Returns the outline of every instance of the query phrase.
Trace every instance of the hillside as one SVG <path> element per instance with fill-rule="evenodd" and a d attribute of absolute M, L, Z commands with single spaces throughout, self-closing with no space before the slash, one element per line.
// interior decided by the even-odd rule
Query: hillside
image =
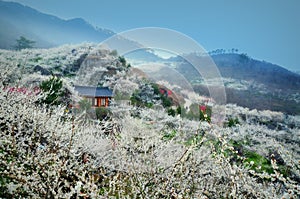
<path fill-rule="evenodd" d="M 291 114 L 300 114 L 300 75 L 289 71 L 277 65 L 263 61 L 256 60 L 249 57 L 244 54 L 225 54 L 223 55 L 216 55 L 212 57 L 219 69 L 222 77 L 233 79 L 237 82 L 241 82 L 244 86 L 246 83 L 248 89 L 236 89 L 229 80 L 227 88 L 228 86 L 227 92 L 228 102 L 251 108 L 257 108 L 261 110 L 266 109 L 285 112 Z"/>
<path fill-rule="evenodd" d="M 221 54 L 217 55 L 213 55 L 212 58 L 218 67 L 220 71 L 222 76 L 226 78 L 233 78 L 233 79 L 250 81 L 255 80 L 255 82 L 261 83 L 265 85 L 269 89 L 289 89 L 293 90 L 300 91 L 300 75 L 294 73 L 287 70 L 282 67 L 275 64 L 270 63 L 263 61 L 256 60 L 249 57 L 245 54 Z"/>
<path fill-rule="evenodd" d="M 23 35 L 31 40 L 37 41 L 35 47 L 44 48 L 70 43 L 95 42 L 100 42 L 114 34 L 112 31 L 104 29 L 97 29 L 95 28 L 83 19 L 79 18 L 64 20 L 52 15 L 45 14 L 26 6 L 24 6 L 18 3 L 0 1 L 0 48 L 7 49 L 11 49 L 14 44 L 16 39 Z"/>
<path fill-rule="evenodd" d="M 211 56 L 219 71 L 226 90 L 227 102 L 235 104 L 253 109 L 279 111 L 291 114 L 300 114 L 300 75 L 287 70 L 280 66 L 263 61 L 256 60 L 244 54 L 229 53 L 227 54 L 215 54 Z M 214 80 L 204 80 L 195 68 L 189 63 L 181 57 L 177 56 L 166 60 L 160 61 L 158 60 L 150 66 L 147 67 L 148 71 L 148 75 L 156 79 L 166 79 L 175 85 L 177 81 L 182 86 L 182 79 L 189 82 L 198 94 L 209 96 L 207 85 L 214 86 Z M 140 62 L 139 67 L 145 68 L 146 60 L 144 63 Z"/>
<path fill-rule="evenodd" d="M 0 50 L 0 80 L 0 116 L 1 140 L 0 151 L 1 165 L 0 174 L 0 198 L 50 198 L 58 196 L 62 198 L 82 197 L 99 198 L 249 198 L 296 198 L 300 196 L 299 187 L 300 180 L 299 165 L 300 152 L 299 148 L 300 118 L 279 112 L 250 109 L 230 104 L 222 105 L 212 103 L 207 105 L 207 98 L 191 91 L 177 87 L 167 82 L 154 82 L 141 70 L 130 67 L 126 61 L 115 53 L 90 44 L 66 45 L 49 49 L 30 49 L 18 51 Z M 78 108 L 71 108 L 63 104 L 44 104 L 44 99 L 57 91 L 51 83 L 47 92 L 31 85 L 51 81 L 51 72 L 62 80 L 62 89 L 68 91 L 68 99 L 76 100 L 78 96 L 73 88 L 73 83 L 84 85 L 105 85 L 113 89 L 115 95 L 113 105 L 106 109 L 88 106 L 83 99 L 79 98 L 82 105 Z M 174 112 L 168 99 L 172 101 L 177 96 L 181 97 Z M 202 117 L 200 110 L 208 114 L 209 109 L 213 110 L 213 115 Z M 106 119 L 98 118 L 97 113 L 106 111 Z M 221 121 L 213 120 L 223 113 L 226 117 Z M 131 103 L 117 103 L 125 98 L 131 100 Z M 187 102 L 192 103 L 186 111 Z M 194 107 L 196 112 L 191 113 Z"/>
<path fill-rule="evenodd" d="M 203 199 L 249 199 L 300 198 L 300 75 L 289 71 L 278 65 L 254 59 L 246 54 L 239 54 L 237 48 L 227 51 L 220 49 L 207 53 L 193 53 L 177 56 L 159 49 L 144 48 L 141 44 L 104 29 L 97 29 L 80 17 L 67 20 L 43 13 L 20 4 L 0 0 L 0 198 L 100 198 Z M 103 6 L 103 2 L 97 1 L 98 10 L 118 18 L 124 14 L 140 14 L 143 9 L 135 9 L 135 13 L 122 5 L 136 6 L 127 2 L 112 2 L 112 7 Z M 12 49 L 20 35 L 36 42 L 34 48 Z M 164 22 L 159 12 L 153 12 L 152 5 L 166 9 L 165 4 L 150 3 L 146 8 Z M 201 74 L 189 63 L 196 60 Z M 178 24 L 171 12 L 162 12 L 168 14 L 173 23 Z M 181 5 L 179 17 L 187 11 Z M 116 35 L 102 46 L 101 41 Z M 78 87 L 86 89 L 85 95 L 78 91 Z M 75 8 L 74 1 L 70 1 L 70 10 Z M 187 20 L 180 19 L 184 22 L 183 27 L 187 28 Z M 216 43 L 219 37 L 211 37 Z M 171 42 L 176 45 L 177 36 Z M 158 42 L 164 38 L 160 33 Z M 127 23 L 119 21 L 125 28 Z M 149 38 L 147 34 L 138 36 Z M 132 24 L 137 21 L 127 20 Z"/>

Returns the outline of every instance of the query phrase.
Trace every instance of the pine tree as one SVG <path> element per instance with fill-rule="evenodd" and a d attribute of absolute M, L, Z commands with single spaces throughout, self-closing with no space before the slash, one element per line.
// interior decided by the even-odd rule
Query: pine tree
<path fill-rule="evenodd" d="M 24 37 L 25 36 L 20 36 L 20 38 L 16 40 L 16 44 L 17 43 L 14 47 L 16 50 L 20 50 L 24 49 L 33 48 L 34 46 L 35 41 L 30 40 Z"/>

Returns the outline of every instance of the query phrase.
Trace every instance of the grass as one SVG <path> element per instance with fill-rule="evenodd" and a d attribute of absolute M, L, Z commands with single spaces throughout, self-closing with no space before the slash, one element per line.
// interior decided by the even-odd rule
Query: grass
<path fill-rule="evenodd" d="M 262 171 L 269 173 L 267 174 L 271 174 L 275 172 L 274 171 L 271 164 L 271 161 L 265 157 L 257 153 L 252 151 L 246 150 L 243 155 L 246 158 L 244 162 L 245 165 L 250 165 L 250 169 L 254 170 L 257 172 L 264 172 Z"/>
<path fill-rule="evenodd" d="M 172 139 L 176 136 L 177 132 L 176 130 L 171 130 L 171 132 L 167 133 L 166 132 L 163 136 L 163 140 L 168 141 Z"/>

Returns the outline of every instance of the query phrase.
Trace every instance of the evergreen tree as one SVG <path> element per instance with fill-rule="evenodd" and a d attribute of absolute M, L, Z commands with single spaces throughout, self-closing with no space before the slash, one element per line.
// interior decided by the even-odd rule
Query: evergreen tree
<path fill-rule="evenodd" d="M 52 105 L 67 104 L 69 99 L 68 99 L 67 95 L 68 95 L 66 90 L 63 87 L 63 83 L 61 79 L 56 77 L 52 77 L 48 80 L 43 81 L 40 85 L 40 89 L 46 94 L 45 98 L 41 102 L 49 105 Z"/>
<path fill-rule="evenodd" d="M 25 49 L 32 48 L 35 46 L 33 46 L 35 42 L 35 41 L 30 40 L 24 37 L 25 36 L 20 36 L 20 38 L 16 40 L 16 45 L 14 46 L 16 50 L 20 50 Z"/>

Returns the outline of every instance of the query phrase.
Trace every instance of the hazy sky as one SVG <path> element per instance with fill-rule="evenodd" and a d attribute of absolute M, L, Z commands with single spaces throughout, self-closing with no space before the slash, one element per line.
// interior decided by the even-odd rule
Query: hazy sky
<path fill-rule="evenodd" d="M 61 18 L 68 19 L 78 17 L 82 17 L 94 26 L 110 29 L 116 32 L 124 31 L 135 28 L 148 27 L 158 27 L 174 29 L 194 39 L 208 51 L 220 48 L 227 49 L 236 48 L 254 58 L 267 61 L 281 65 L 291 70 L 296 71 L 300 71 L 300 0 L 186 0 L 182 1 L 168 0 L 105 0 L 12 0 L 29 6 L 43 12 L 55 15 Z"/>

